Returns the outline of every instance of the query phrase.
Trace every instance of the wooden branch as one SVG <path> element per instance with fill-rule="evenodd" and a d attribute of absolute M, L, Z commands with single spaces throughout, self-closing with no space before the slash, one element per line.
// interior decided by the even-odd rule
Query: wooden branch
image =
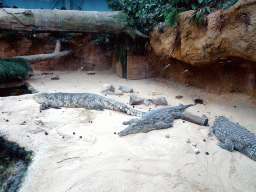
<path fill-rule="evenodd" d="M 33 62 L 43 60 L 52 59 L 56 59 L 67 55 L 71 53 L 70 51 L 64 51 L 60 52 L 61 44 L 60 45 L 60 40 L 57 40 L 55 50 L 53 53 L 49 54 L 40 54 L 36 55 L 22 56 L 17 56 L 12 58 L 22 58 L 28 61 Z"/>

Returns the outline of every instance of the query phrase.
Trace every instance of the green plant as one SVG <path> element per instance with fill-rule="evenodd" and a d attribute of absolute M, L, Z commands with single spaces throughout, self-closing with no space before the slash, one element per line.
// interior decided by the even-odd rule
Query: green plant
<path fill-rule="evenodd" d="M 24 80 L 27 76 L 29 71 L 32 71 L 32 68 L 30 64 L 26 60 L 19 58 L 15 59 L 0 59 L 0 82 L 7 82 L 15 80 Z"/>
<path fill-rule="evenodd" d="M 192 15 L 191 15 L 189 20 L 190 22 L 193 21 L 198 25 L 201 25 L 206 23 L 208 14 L 212 12 L 211 11 L 210 7 L 207 6 L 207 7 L 200 8 L 195 10 Z"/>
<path fill-rule="evenodd" d="M 173 9 L 168 15 L 167 13 L 166 20 L 166 21 L 169 27 L 170 27 L 174 26 L 177 20 L 177 18 L 179 14 L 180 13 L 184 11 L 184 10 L 180 8 L 175 8 L 177 9 Z"/>
<path fill-rule="evenodd" d="M 236 3 L 238 0 L 228 0 L 226 1 L 225 1 L 221 4 L 218 5 L 217 8 L 222 8 L 227 9 Z"/>

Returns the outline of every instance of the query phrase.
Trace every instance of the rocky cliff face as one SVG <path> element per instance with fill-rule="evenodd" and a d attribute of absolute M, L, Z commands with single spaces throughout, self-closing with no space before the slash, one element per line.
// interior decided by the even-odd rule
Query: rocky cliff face
<path fill-rule="evenodd" d="M 207 90 L 221 92 L 225 91 L 232 92 L 246 92 L 252 94 L 256 93 L 255 79 L 256 73 L 256 1 L 252 0 L 240 0 L 227 10 L 216 10 L 209 15 L 207 19 L 207 24 L 199 27 L 193 22 L 189 22 L 189 18 L 193 11 L 188 11 L 179 15 L 179 26 L 174 26 L 173 28 L 165 27 L 163 33 L 159 32 L 157 26 L 151 34 L 150 44 L 155 55 L 150 57 L 150 62 L 162 76 L 181 82 L 186 85 L 191 85 L 207 89 Z"/>
<path fill-rule="evenodd" d="M 200 65 L 218 61 L 220 58 L 227 57 L 237 57 L 256 62 L 256 1 L 254 0 L 240 0 L 227 10 L 217 10 L 210 14 L 207 19 L 207 24 L 199 27 L 193 22 L 189 22 L 189 18 L 193 11 L 188 11 L 180 14 L 179 19 L 179 27 L 176 26 L 172 28 L 165 27 L 164 33 L 158 33 L 158 27 L 155 28 L 151 35 L 151 45 L 158 56 L 166 55 L 191 64 L 194 65 Z M 180 35 L 180 38 L 176 37 Z"/>
<path fill-rule="evenodd" d="M 63 57 L 58 59 L 54 59 L 41 61 L 32 63 L 32 68 L 35 70 L 40 70 L 44 71 L 51 70 L 77 70 L 83 67 L 83 70 L 94 70 L 99 71 L 110 70 L 112 63 L 112 51 L 107 51 L 103 52 L 100 47 L 96 46 L 92 36 L 87 34 L 86 35 L 80 34 L 73 34 L 71 40 L 67 43 L 62 43 L 62 50 L 67 49 L 72 51 L 72 55 Z M 43 54 L 53 53 L 55 49 L 56 42 L 47 34 L 40 34 L 35 38 L 26 38 L 24 34 L 20 34 L 19 38 L 16 35 L 15 39 L 11 39 L 5 40 L 4 38 L 0 38 L 0 58 L 10 58 L 16 56 Z"/>

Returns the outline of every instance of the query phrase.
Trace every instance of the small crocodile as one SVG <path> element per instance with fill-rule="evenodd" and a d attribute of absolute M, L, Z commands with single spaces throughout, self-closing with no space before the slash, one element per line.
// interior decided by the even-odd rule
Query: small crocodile
<path fill-rule="evenodd" d="M 40 111 L 45 109 L 52 108 L 60 109 L 60 107 L 76 108 L 83 108 L 100 110 L 107 109 L 124 112 L 130 115 L 137 116 L 142 116 L 146 113 L 136 110 L 130 108 L 126 105 L 113 99 L 101 96 L 96 94 L 90 93 L 39 93 L 34 95 L 34 99 L 40 104 L 41 104 L 40 109 Z"/>
<path fill-rule="evenodd" d="M 133 134 L 141 132 L 146 133 L 153 130 L 164 129 L 166 129 L 172 127 L 173 125 L 172 123 L 174 119 L 179 119 L 185 109 L 191 106 L 193 106 L 196 104 L 191 104 L 187 105 L 179 104 L 178 106 L 172 107 L 165 107 L 155 110 L 150 111 L 145 114 L 139 119 L 138 118 L 123 122 L 124 125 L 130 125 L 119 133 L 118 132 L 119 136 L 124 136 L 129 134 Z"/>
<path fill-rule="evenodd" d="M 256 161 L 256 138 L 254 134 L 253 134 L 243 126 L 236 124 L 230 121 L 225 117 L 223 116 L 218 116 L 220 117 L 216 118 L 214 124 L 210 127 L 209 134 L 207 135 L 211 136 L 215 134 L 217 138 L 221 143 L 217 144 L 222 148 L 231 152 L 235 149 L 236 150 L 244 154 L 250 158 Z"/>

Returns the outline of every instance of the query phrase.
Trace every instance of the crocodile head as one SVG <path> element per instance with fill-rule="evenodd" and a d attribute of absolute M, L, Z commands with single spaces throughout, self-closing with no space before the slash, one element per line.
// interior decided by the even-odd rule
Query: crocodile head
<path fill-rule="evenodd" d="M 145 133 L 150 131 L 153 130 L 157 129 L 155 123 L 156 122 L 150 122 L 144 123 L 146 122 L 137 121 L 132 123 L 126 128 L 117 134 L 120 136 L 123 136 L 131 134 L 133 134 L 141 132 Z"/>

